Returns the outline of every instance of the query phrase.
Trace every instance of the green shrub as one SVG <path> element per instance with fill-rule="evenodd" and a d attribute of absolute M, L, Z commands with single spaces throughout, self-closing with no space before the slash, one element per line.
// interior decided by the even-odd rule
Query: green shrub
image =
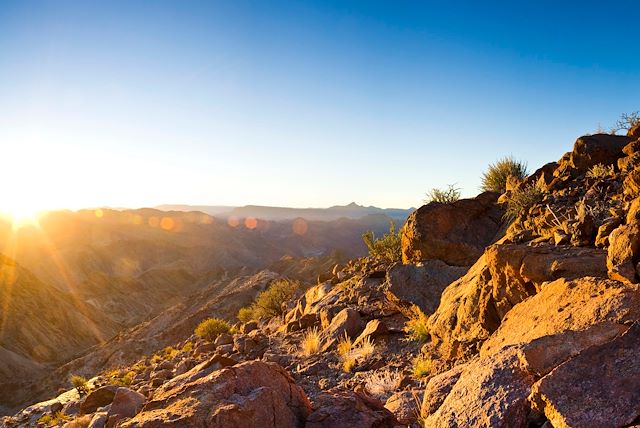
<path fill-rule="evenodd" d="M 456 201 L 460 199 L 461 194 L 460 189 L 455 187 L 455 185 L 449 184 L 446 189 L 442 189 L 434 188 L 429 191 L 425 200 L 423 201 L 426 203 L 434 202 L 443 203 L 451 203 Z"/>
<path fill-rule="evenodd" d="M 253 306 L 246 306 L 248 307 L 244 307 L 239 310 L 237 316 L 238 320 L 242 322 L 242 323 L 246 323 L 255 319 L 256 314 L 255 313 Z"/>
<path fill-rule="evenodd" d="M 37 422 L 44 425 L 48 427 L 52 427 L 61 425 L 64 422 L 68 421 L 72 418 L 61 411 L 57 411 L 54 415 L 49 414 L 45 414 L 40 417 Z"/>
<path fill-rule="evenodd" d="M 425 356 L 418 356 L 414 361 L 413 370 L 413 374 L 415 378 L 422 378 L 432 373 L 433 367 L 433 361 L 429 357 Z"/>
<path fill-rule="evenodd" d="M 381 238 L 376 239 L 373 231 L 366 232 L 361 236 L 368 249 L 369 255 L 376 258 L 381 258 L 393 262 L 401 260 L 401 244 L 400 231 L 396 232 L 394 223 L 390 221 L 390 231 Z"/>
<path fill-rule="evenodd" d="M 78 375 L 72 375 L 70 379 L 70 381 L 72 385 L 78 392 L 81 396 L 89 392 L 88 381 L 85 377 Z"/>
<path fill-rule="evenodd" d="M 425 342 L 430 339 L 430 335 L 427 326 L 428 317 L 419 311 L 412 318 L 408 320 L 405 326 L 405 330 L 408 334 L 411 339 L 420 342 Z"/>
<path fill-rule="evenodd" d="M 482 190 L 503 193 L 505 192 L 508 178 L 512 176 L 521 181 L 528 175 L 527 164 L 523 162 L 515 160 L 513 157 L 509 156 L 498 160 L 498 161 L 490 165 L 482 177 Z"/>
<path fill-rule="evenodd" d="M 224 320 L 217 318 L 210 318 L 203 321 L 198 325 L 194 331 L 195 335 L 209 342 L 213 342 L 220 334 L 224 333 L 228 333 L 230 329 L 230 325 Z"/>
<path fill-rule="evenodd" d="M 284 311 L 283 304 L 292 299 L 299 288 L 299 282 L 284 279 L 274 281 L 265 291 L 259 294 L 251 308 L 254 314 L 254 319 L 260 319 L 273 317 L 282 315 Z"/>
<path fill-rule="evenodd" d="M 543 199 L 544 191 L 536 184 L 532 184 L 528 186 L 525 186 L 510 193 L 507 200 L 507 208 L 504 216 L 506 220 L 515 220 L 521 213 L 525 212 L 530 208 Z"/>

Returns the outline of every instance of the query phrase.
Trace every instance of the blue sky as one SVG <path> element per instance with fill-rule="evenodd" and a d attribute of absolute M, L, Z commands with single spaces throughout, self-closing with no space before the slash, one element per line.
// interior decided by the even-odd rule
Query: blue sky
<path fill-rule="evenodd" d="M 631 2 L 453 2 L 256 2 L 128 1 L 116 2 L 0 1 L 0 142 L 4 153 L 0 179 L 11 188 L 0 203 L 45 208 L 111 206 L 139 207 L 167 203 L 234 205 L 327 206 L 355 201 L 365 205 L 400 207 L 419 206 L 427 190 L 455 182 L 467 197 L 478 193 L 481 174 L 488 164 L 505 155 L 515 155 L 534 169 L 570 150 L 579 135 L 612 125 L 621 113 L 640 110 L 640 57 L 637 24 L 640 7 Z"/>

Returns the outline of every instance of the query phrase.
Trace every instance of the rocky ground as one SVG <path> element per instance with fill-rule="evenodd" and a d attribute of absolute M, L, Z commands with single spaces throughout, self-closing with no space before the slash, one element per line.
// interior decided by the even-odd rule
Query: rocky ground
<path fill-rule="evenodd" d="M 238 325 L 236 331 L 219 335 L 213 344 L 188 335 L 156 353 L 91 378 L 89 393 L 79 397 L 77 390 L 60 391 L 58 397 L 31 406 L 0 422 L 5 427 L 48 425 L 111 427 L 205 426 L 210 427 L 383 427 L 406 426 L 449 427 L 630 427 L 640 423 L 640 276 L 640 127 L 621 137 L 603 134 L 581 137 L 561 160 L 545 165 L 522 182 L 510 184 L 505 194 L 483 193 L 477 197 L 448 204 L 429 203 L 412 214 L 402 232 L 402 265 L 364 257 L 335 268 L 288 304 L 284 316 Z M 416 325 L 425 327 L 426 338 L 416 334 Z M 308 346 L 313 335 L 320 337 L 316 348 Z M 351 345 L 345 353 L 343 337 L 350 337 Z"/>

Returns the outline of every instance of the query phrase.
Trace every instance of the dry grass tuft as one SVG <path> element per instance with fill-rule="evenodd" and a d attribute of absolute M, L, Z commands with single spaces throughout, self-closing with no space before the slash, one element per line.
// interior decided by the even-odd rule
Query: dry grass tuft
<path fill-rule="evenodd" d="M 430 357 L 422 356 L 418 356 L 414 361 L 413 370 L 413 374 L 415 378 L 422 378 L 427 376 L 432 373 L 433 367 L 433 362 Z"/>
<path fill-rule="evenodd" d="M 403 378 L 402 374 L 396 371 L 384 370 L 379 372 L 375 372 L 368 375 L 365 384 L 366 391 L 371 395 L 379 399 L 386 400 L 390 395 L 392 393 L 399 389 Z"/>
<path fill-rule="evenodd" d="M 320 350 L 322 346 L 322 333 L 316 328 L 307 331 L 304 336 L 301 343 L 301 348 L 303 356 L 309 356 L 317 354 Z"/>

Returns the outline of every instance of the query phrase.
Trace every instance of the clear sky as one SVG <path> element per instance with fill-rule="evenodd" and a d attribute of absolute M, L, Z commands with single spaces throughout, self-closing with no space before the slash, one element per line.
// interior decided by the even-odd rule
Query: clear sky
<path fill-rule="evenodd" d="M 0 1 L 0 125 L 2 205 L 20 204 L 43 208 L 113 206 L 139 207 L 167 203 L 230 205 L 326 206 L 351 202 L 386 207 L 419 206 L 427 190 L 455 182 L 468 196 L 477 194 L 482 171 L 495 159 L 510 154 L 527 161 L 532 169 L 560 157 L 581 134 L 612 125 L 621 113 L 640 110 L 640 51 L 637 1 L 574 1 L 363 2 L 187 1 Z"/>

